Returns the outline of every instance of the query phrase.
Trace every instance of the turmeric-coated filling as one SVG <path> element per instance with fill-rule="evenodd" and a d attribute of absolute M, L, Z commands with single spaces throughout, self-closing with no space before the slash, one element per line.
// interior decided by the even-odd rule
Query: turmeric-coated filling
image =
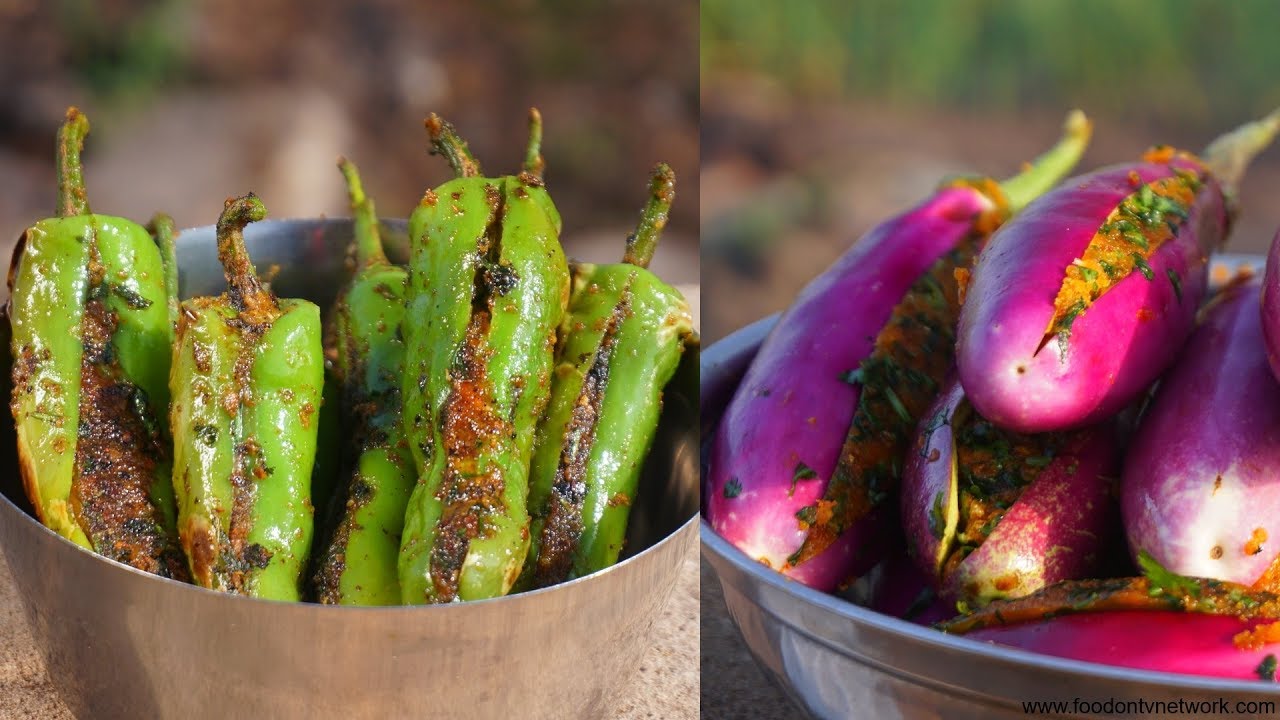
<path fill-rule="evenodd" d="M 964 400 L 953 416 L 952 421 L 955 442 L 959 519 L 953 548 L 944 564 L 943 573 L 944 577 L 990 536 L 1007 511 L 1053 459 L 1060 443 L 1058 434 L 1024 435 L 1000 429 L 983 418 Z"/>
<path fill-rule="evenodd" d="M 70 500 L 79 523 L 99 554 L 148 572 L 181 580 L 187 579 L 186 563 L 174 539 L 166 532 L 160 511 L 151 503 L 151 484 L 157 481 L 157 469 L 166 459 L 167 451 L 151 413 L 150 403 L 143 389 L 123 380 L 111 343 L 117 320 L 100 297 L 86 303 L 81 329 L 85 350 L 81 367 L 80 427 Z"/>
<path fill-rule="evenodd" d="M 932 402 L 953 361 L 959 306 L 955 268 L 968 266 L 985 236 L 976 232 L 933 264 L 915 283 L 894 309 L 887 324 L 876 338 L 873 353 L 857 368 L 845 374 L 844 379 L 861 387 L 858 404 L 835 470 L 822 500 L 801 509 L 795 517 L 808 534 L 802 547 L 788 559 L 788 565 L 797 565 L 827 549 L 848 527 L 893 495 L 901 474 L 901 461 L 918 420 Z M 815 473 L 799 457 L 795 475 L 795 483 L 817 479 Z"/>
<path fill-rule="evenodd" d="M 450 391 L 440 411 L 445 457 L 444 475 L 436 496 L 443 506 L 430 561 L 432 582 L 440 601 L 453 601 L 457 596 L 461 572 L 472 541 L 488 534 L 487 520 L 503 507 L 507 480 L 500 465 L 491 460 L 505 439 L 513 434 L 510 420 L 500 415 L 488 367 L 495 348 L 490 345 L 489 336 L 496 299 L 514 288 L 518 278 L 500 262 L 503 208 L 497 188 L 490 184 L 484 188 L 491 207 L 498 209 L 491 224 L 477 241 L 472 297 L 472 313 L 462 342 L 457 346 L 449 373 Z"/>
<path fill-rule="evenodd" d="M 1201 177 L 1192 171 L 1177 168 L 1174 175 L 1142 185 L 1135 172 L 1131 178 L 1137 189 L 1117 205 L 1093 236 L 1083 255 L 1066 268 L 1064 281 L 1054 301 L 1054 313 L 1046 333 L 1045 342 L 1058 335 L 1064 347 L 1074 321 L 1108 290 L 1135 271 L 1141 272 L 1148 281 L 1166 281 L 1155 277 L 1148 261 L 1161 246 L 1173 238 L 1188 218 L 1189 210 L 1202 183 Z M 1171 272 L 1167 278 L 1180 298 L 1180 278 Z"/>

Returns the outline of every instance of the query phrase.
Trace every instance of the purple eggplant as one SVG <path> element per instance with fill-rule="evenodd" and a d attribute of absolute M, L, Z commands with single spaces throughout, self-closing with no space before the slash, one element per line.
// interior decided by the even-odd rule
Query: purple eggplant
<path fill-rule="evenodd" d="M 879 613 L 892 616 L 918 625 L 930 626 L 956 616 L 955 603 L 945 601 L 939 596 L 931 579 L 922 573 L 904 550 L 900 549 L 884 559 L 879 566 L 882 572 L 867 604 L 868 608 Z"/>
<path fill-rule="evenodd" d="M 1122 516 L 1132 554 L 1146 552 L 1173 572 L 1256 586 L 1280 557 L 1280 387 L 1268 364 L 1259 307 L 1260 283 L 1254 280 L 1231 284 L 1215 297 L 1173 369 L 1164 377 L 1127 453 L 1121 493 Z"/>
<path fill-rule="evenodd" d="M 903 478 L 901 504 L 909 554 L 942 595 L 964 607 L 981 606 L 995 599 L 1021 597 L 1059 581 L 1087 577 L 1098 570 L 1105 545 L 1114 537 L 1115 511 L 1112 490 L 1118 467 L 1114 433 L 1108 424 L 1076 432 L 1020 435 L 999 429 L 978 415 L 966 400 L 962 387 L 954 379 L 923 418 Z"/>
<path fill-rule="evenodd" d="M 1264 273 L 1262 291 L 1262 326 L 1266 343 L 1267 358 L 1274 375 L 1280 380 L 1280 231 L 1273 239 L 1268 255 Z"/>
<path fill-rule="evenodd" d="M 1127 667 L 1185 674 L 1274 681 L 1280 643 L 1280 596 L 1231 583 L 1177 576 L 1158 567 L 1146 577 L 1065 582 L 1025 598 L 991 603 L 983 610 L 936 624 L 943 632 L 1054 656 Z"/>
<path fill-rule="evenodd" d="M 1018 432 L 1040 432 L 1087 426 L 1115 414 L 1132 401 L 1167 368 L 1194 326 L 1194 316 L 1207 287 L 1207 255 L 1225 241 L 1233 214 L 1228 202 L 1250 159 L 1270 142 L 1280 125 L 1280 112 L 1220 138 L 1205 152 L 1205 161 L 1164 147 L 1147 154 L 1145 161 L 1109 167 L 1071 180 L 1035 201 L 992 237 L 972 273 L 958 331 L 957 362 L 962 383 L 973 405 L 990 421 Z"/>
<path fill-rule="evenodd" d="M 713 529 L 750 556 L 813 587 L 830 590 L 877 559 L 870 549 L 890 518 L 878 509 L 888 497 L 888 486 L 872 494 L 864 476 L 847 472 L 833 481 L 857 409 L 868 403 L 863 366 L 887 343 L 883 335 L 904 303 L 944 300 L 939 284 L 955 284 L 949 265 L 965 245 L 971 254 L 990 229 L 1067 173 L 1082 152 L 1091 130 L 1088 121 L 1077 111 L 1067 121 L 1064 138 L 1031 169 L 1000 185 L 988 180 L 950 183 L 918 207 L 878 226 L 803 290 L 767 337 L 726 410 L 712 440 L 704 508 Z M 902 399 L 877 386 L 877 405 L 903 409 Z M 947 363 L 950 341 L 941 343 L 928 361 Z M 810 537 L 813 530 L 824 531 L 820 543 Z M 883 376 L 884 362 L 871 368 Z"/>

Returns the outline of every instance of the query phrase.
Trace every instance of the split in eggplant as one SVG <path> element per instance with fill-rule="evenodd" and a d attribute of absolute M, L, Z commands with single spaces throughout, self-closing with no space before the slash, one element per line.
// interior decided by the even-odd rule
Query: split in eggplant
<path fill-rule="evenodd" d="M 1025 435 L 1003 430 L 980 416 L 965 399 L 962 388 L 952 379 L 922 420 L 906 462 L 901 499 L 908 552 L 942 596 L 962 607 L 982 605 L 994 599 L 1023 596 L 1053 582 L 1089 576 L 1099 570 L 1105 549 L 1116 536 L 1113 487 L 1118 464 L 1110 424 L 1074 433 Z"/>
<path fill-rule="evenodd" d="M 796 518 L 809 532 L 804 544 L 787 562 L 797 566 L 827 549 L 848 527 L 878 507 L 896 498 L 903 463 L 916 423 L 932 403 L 953 363 L 954 330 L 960 307 L 955 270 L 968 266 L 976 255 L 983 237 L 975 236 L 961 241 L 916 281 L 901 302 L 894 307 L 889 321 L 877 337 L 874 351 L 859 367 L 846 375 L 846 381 L 862 388 L 839 461 L 822 500 L 797 512 Z M 796 482 L 811 480 L 802 467 L 796 467 Z"/>
<path fill-rule="evenodd" d="M 981 612 L 939 624 L 947 632 L 962 633 L 972 640 L 1002 645 L 1051 656 L 1170 673 L 1274 682 L 1280 631 L 1280 597 L 1227 583 L 1175 576 L 1148 559 L 1143 560 L 1146 576 L 1064 583 L 1025 599 L 993 603 Z"/>
<path fill-rule="evenodd" d="M 1162 567 L 1147 555 L 1139 559 L 1144 576 L 1067 581 L 1053 585 L 1022 598 L 993 602 L 980 609 L 937 624 L 937 628 L 950 634 L 962 634 L 984 628 L 1047 620 L 1069 614 L 1125 610 L 1148 611 L 1167 611 L 1229 616 L 1244 619 L 1280 620 L 1280 595 L 1229 582 L 1177 575 Z"/>
<path fill-rule="evenodd" d="M 995 236 L 974 267 L 958 332 L 957 361 L 961 380 L 973 405 L 993 423 L 1021 432 L 1033 433 L 1085 427 L 1110 417 L 1136 399 L 1169 365 L 1194 326 L 1195 313 L 1207 290 L 1207 256 L 1224 243 L 1232 225 L 1234 188 L 1249 160 L 1280 130 L 1279 113 L 1228 134 L 1211 145 L 1203 160 L 1165 147 L 1149 153 L 1139 162 L 1112 166 L 1073 179 L 1032 203 Z"/>

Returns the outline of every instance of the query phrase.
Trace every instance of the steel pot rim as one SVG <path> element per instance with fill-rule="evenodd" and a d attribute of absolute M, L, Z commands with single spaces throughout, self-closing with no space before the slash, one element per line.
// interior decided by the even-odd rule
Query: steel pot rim
<path fill-rule="evenodd" d="M 554 592 L 576 592 L 582 585 L 596 583 L 611 573 L 624 572 L 632 565 L 645 562 L 650 554 L 692 531 L 699 518 L 695 515 L 689 518 L 672 532 L 633 555 L 597 572 L 547 587 L 493 598 L 430 605 L 356 606 L 331 605 L 312 602 L 265 599 L 223 592 L 155 575 L 98 554 L 74 543 L 49 529 L 17 505 L 5 494 L 0 491 L 0 523 L 14 517 L 14 522 L 25 522 L 32 526 L 28 531 L 41 533 L 46 541 L 57 541 L 70 550 L 83 553 L 120 571 L 136 576 L 145 581 L 164 583 L 173 586 L 177 592 L 194 592 L 206 598 L 217 598 L 221 601 L 277 606 L 293 606 L 324 612 L 351 613 L 355 612 L 408 613 L 457 611 L 461 608 L 515 602 L 518 598 L 539 596 Z"/>

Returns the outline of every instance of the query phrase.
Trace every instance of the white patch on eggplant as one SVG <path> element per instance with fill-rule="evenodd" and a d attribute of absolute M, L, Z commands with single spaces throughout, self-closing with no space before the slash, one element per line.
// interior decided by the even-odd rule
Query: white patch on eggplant
<path fill-rule="evenodd" d="M 1250 556 L 1243 551 L 1257 522 L 1245 521 L 1242 510 L 1257 505 L 1250 500 L 1247 483 L 1240 476 L 1240 468 L 1234 466 L 1222 472 L 1206 471 L 1197 474 L 1204 482 L 1189 482 L 1181 478 L 1170 478 L 1156 497 L 1149 495 L 1143 498 L 1144 513 L 1152 517 L 1179 517 L 1179 522 L 1156 522 L 1158 542 L 1153 545 L 1153 555 L 1172 572 L 1184 575 L 1213 578 L 1252 586 L 1271 563 L 1263 558 L 1265 552 Z M 1216 559 L 1215 547 L 1223 549 Z M 1221 484 L 1214 483 L 1220 476 Z"/>

